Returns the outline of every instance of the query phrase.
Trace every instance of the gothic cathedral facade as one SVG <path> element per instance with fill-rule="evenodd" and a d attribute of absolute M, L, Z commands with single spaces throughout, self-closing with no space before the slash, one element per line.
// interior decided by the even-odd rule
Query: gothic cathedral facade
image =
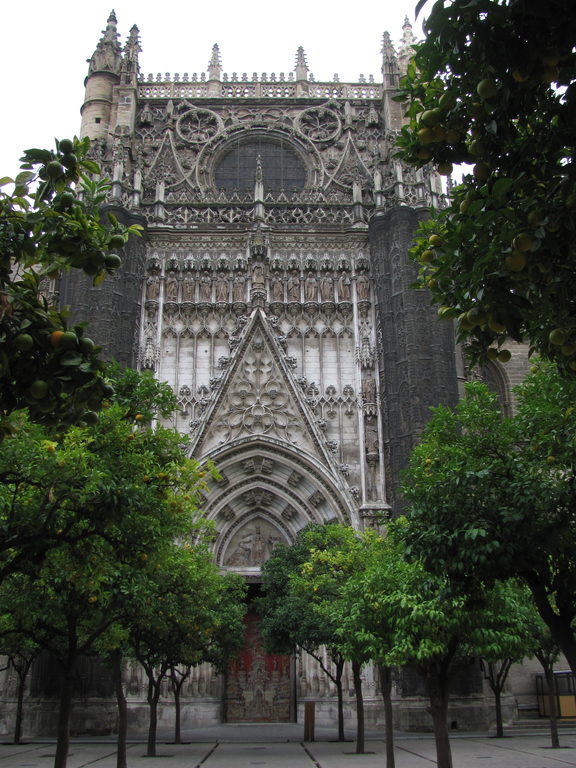
<path fill-rule="evenodd" d="M 91 317 L 90 332 L 113 358 L 134 367 L 146 368 L 173 387 L 180 405 L 174 426 L 190 438 L 193 456 L 214 461 L 222 479 L 209 482 L 203 508 L 218 530 L 213 556 L 221 569 L 240 572 L 250 584 L 258 585 L 260 567 L 278 541 L 289 544 L 307 523 L 336 521 L 362 529 L 400 510 L 399 475 L 433 405 L 456 403 L 464 370 L 451 323 L 438 323 L 427 292 L 411 288 L 416 269 L 407 256 L 414 228 L 430 207 L 444 204 L 439 178 L 431 169 L 411 170 L 394 157 L 394 139 L 402 124 L 402 106 L 393 99 L 415 38 L 407 20 L 398 52 L 384 33 L 381 82 L 361 77 L 355 83 L 314 81 L 302 49 L 298 49 L 293 72 L 265 75 L 225 75 L 216 45 L 206 73 L 144 77 L 139 73 L 139 31 L 133 27 L 124 46 L 120 44 L 113 12 L 88 66 L 81 133 L 91 139 L 93 156 L 111 179 L 109 207 L 124 223 L 141 223 L 145 236 L 128 244 L 119 273 L 95 289 L 87 278 L 77 277 L 61 286 L 61 300 L 82 317 Z M 194 671 L 186 691 L 201 722 L 255 720 L 293 720 L 305 700 L 316 700 L 320 719 L 331 721 L 336 701 L 313 661 L 265 657 L 252 625 L 251 651 L 222 682 L 207 666 Z M 426 719 L 424 699 L 398 714 L 398 727 L 422 726 Z M 365 681 L 368 709 L 379 710 L 376 682 L 368 670 Z M 134 703 L 143 697 L 137 671 L 131 671 L 126 685 Z M 418 693 L 407 676 L 397 690 L 398 697 Z M 491 379 L 507 398 L 507 382 L 495 368 Z M 471 705 L 470 723 L 478 724 L 479 709 Z M 481 679 L 470 683 L 477 694 L 482 689 Z"/>

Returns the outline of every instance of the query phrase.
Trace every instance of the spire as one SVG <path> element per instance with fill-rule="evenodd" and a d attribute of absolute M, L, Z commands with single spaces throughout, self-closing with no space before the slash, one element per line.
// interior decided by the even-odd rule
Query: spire
<path fill-rule="evenodd" d="M 130 54 L 131 57 L 137 57 L 138 53 L 141 52 L 141 48 L 139 38 L 139 28 L 134 24 L 130 30 L 129 34 L 124 50 L 124 55 Z"/>
<path fill-rule="evenodd" d="M 417 41 L 417 39 L 413 33 L 413 29 L 408 17 L 406 15 L 403 26 L 403 30 L 398 57 L 400 71 L 402 75 L 406 73 L 408 61 L 414 53 L 414 45 Z"/>
<path fill-rule="evenodd" d="M 103 36 L 102 41 L 115 43 L 118 37 L 117 26 L 117 19 L 113 8 L 107 20 L 107 25 L 105 30 L 102 32 Z"/>
<path fill-rule="evenodd" d="M 297 48 L 296 59 L 296 67 L 295 65 L 296 80 L 308 80 L 308 72 L 309 71 L 304 50 L 305 49 L 301 46 Z"/>
<path fill-rule="evenodd" d="M 102 36 L 89 62 L 89 75 L 99 71 L 108 71 L 116 74 L 120 71 L 121 61 L 121 47 L 118 41 L 117 22 L 116 16 L 114 10 L 112 10 L 107 21 L 106 29 L 102 31 Z"/>
<path fill-rule="evenodd" d="M 389 33 L 387 30 L 383 34 L 382 47 L 381 52 L 383 56 L 383 62 L 393 62 L 396 58 L 396 52 Z"/>
<path fill-rule="evenodd" d="M 138 55 L 141 50 L 139 35 L 139 28 L 134 24 L 131 29 L 126 43 L 124 47 L 124 54 L 122 66 L 122 80 L 128 83 L 132 76 L 137 76 L 139 72 L 139 68 Z"/>
<path fill-rule="evenodd" d="M 395 49 L 389 34 L 386 30 L 383 34 L 382 49 L 381 48 L 382 58 L 382 69 L 384 88 L 389 87 L 393 88 L 397 86 L 398 82 L 398 62 Z"/>
<path fill-rule="evenodd" d="M 208 80 L 220 80 L 222 72 L 221 59 L 219 48 L 218 44 L 214 44 L 212 49 L 212 53 L 211 58 L 208 65 Z"/>

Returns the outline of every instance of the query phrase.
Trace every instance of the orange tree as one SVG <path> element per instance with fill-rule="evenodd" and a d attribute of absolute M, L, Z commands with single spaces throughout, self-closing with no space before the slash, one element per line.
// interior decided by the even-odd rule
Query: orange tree
<path fill-rule="evenodd" d="M 320 605 L 323 600 L 330 600 L 333 593 L 316 589 L 313 600 L 300 577 L 301 568 L 309 560 L 311 551 L 322 551 L 333 546 L 338 540 L 341 527 L 331 524 L 310 524 L 299 532 L 294 543 L 289 546 L 282 544 L 276 546 L 271 556 L 262 566 L 262 585 L 263 595 L 256 603 L 262 618 L 261 631 L 267 649 L 273 653 L 292 654 L 296 648 L 307 653 L 315 659 L 323 671 L 335 686 L 337 695 L 338 740 L 345 741 L 343 698 L 343 677 L 345 658 L 339 647 L 336 624 L 323 614 Z M 325 659 L 322 648 L 326 648 L 329 664 Z"/>
<path fill-rule="evenodd" d="M 105 380 L 118 388 L 118 402 L 104 401 L 103 426 L 83 426 L 61 432 L 31 422 L 24 410 L 13 415 L 13 421 L 19 427 L 12 439 L 0 443 L 0 582 L 12 573 L 34 571 L 50 551 L 64 544 L 74 546 L 86 539 L 113 536 L 113 524 L 116 518 L 123 520 L 128 502 L 139 504 L 143 510 L 156 493 L 167 494 L 167 464 L 175 471 L 183 460 L 180 435 L 169 430 L 152 430 L 147 427 L 154 415 L 166 416 L 174 410 L 176 401 L 173 392 L 167 384 L 157 382 L 150 373 L 122 372 L 112 368 L 112 378 Z M 184 462 L 182 466 L 195 468 Z"/>
<path fill-rule="evenodd" d="M 570 0 L 436 0 L 425 23 L 426 40 L 417 46 L 398 98 L 406 102 L 408 122 L 398 140 L 399 156 L 417 168 L 432 161 L 441 173 L 450 174 L 454 164 L 473 164 L 473 171 L 464 175 L 462 183 L 451 191 L 448 208 L 432 213 L 432 220 L 421 228 L 412 253 L 421 265 L 419 283 L 429 287 L 442 317 L 457 317 L 459 338 L 466 341 L 472 360 L 508 359 L 507 338 L 526 343 L 569 373 L 576 371 L 576 168 L 574 157 L 576 142 L 576 55 L 575 51 L 576 5 Z M 417 11 L 427 3 L 419 0 Z"/>
<path fill-rule="evenodd" d="M 134 602 L 147 593 L 146 574 L 166 559 L 162 553 L 177 540 L 202 540 L 207 526 L 197 512 L 202 472 L 194 461 L 185 459 L 181 449 L 182 437 L 177 431 L 148 426 L 141 413 L 132 414 L 134 404 L 127 410 L 126 402 L 105 407 L 96 426 L 74 426 L 57 435 L 38 424 L 22 421 L 16 435 L 0 444 L 0 523 L 3 533 L 0 551 L 1 574 L 0 605 L 11 629 L 29 637 L 56 658 L 62 679 L 56 766 L 64 767 L 68 748 L 68 728 L 74 674 L 80 655 L 94 652 L 95 644 L 124 613 L 127 596 Z M 155 384 L 164 394 L 167 385 Z"/>
<path fill-rule="evenodd" d="M 572 667 L 576 671 L 576 528 L 575 524 L 576 430 L 576 380 L 564 378 L 552 364 L 539 364 L 516 391 L 517 414 L 503 420 L 495 397 L 479 382 L 466 384 L 466 396 L 455 409 L 437 407 L 423 433 L 421 443 L 413 450 L 403 481 L 403 492 L 409 503 L 410 530 L 407 537 L 410 552 L 423 560 L 426 568 L 437 575 L 447 576 L 456 592 L 480 594 L 497 579 L 519 578 L 530 588 L 537 610 Z"/>
<path fill-rule="evenodd" d="M 108 189 L 106 182 L 93 180 L 90 175 L 99 173 L 99 167 L 87 157 L 90 141 L 64 139 L 57 143 L 56 150 L 31 149 L 24 152 L 22 170 L 15 180 L 5 177 L 0 180 L 0 187 L 14 186 L 11 193 L 0 192 L 0 407 L 0 440 L 13 431 L 12 412 L 26 407 L 33 421 L 53 425 L 73 423 L 81 419 L 93 422 L 103 400 L 112 394 L 103 378 L 99 350 L 80 324 L 69 329 L 65 313 L 50 304 L 41 289 L 64 270 L 77 267 L 93 277 L 96 284 L 102 281 L 107 273 L 112 273 L 122 264 L 117 250 L 123 246 L 129 235 L 137 233 L 137 225 L 126 229 L 110 214 L 106 226 L 101 222 L 99 210 Z"/>
<path fill-rule="evenodd" d="M 241 647 L 244 639 L 245 586 L 241 577 L 235 574 L 221 575 L 205 542 L 193 546 L 187 543 L 170 546 L 147 576 L 144 591 L 139 590 L 139 599 L 123 600 L 123 611 L 118 623 L 125 629 L 127 637 L 127 654 L 142 664 L 147 680 L 147 700 L 149 707 L 149 722 L 147 746 L 147 757 L 156 756 L 157 712 L 163 682 L 169 675 L 170 668 L 179 665 L 190 666 L 212 660 L 223 672 L 231 654 Z"/>

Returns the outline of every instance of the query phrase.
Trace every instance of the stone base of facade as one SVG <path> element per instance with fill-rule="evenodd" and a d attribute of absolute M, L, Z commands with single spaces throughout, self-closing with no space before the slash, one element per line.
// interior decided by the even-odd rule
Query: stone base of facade
<path fill-rule="evenodd" d="M 110 700 L 95 699 L 74 703 L 71 722 L 71 736 L 113 736 L 117 731 L 117 715 L 115 703 Z M 491 700 L 482 696 L 471 698 L 454 698 L 449 709 L 449 725 L 451 730 L 472 731 L 488 731 L 495 727 L 494 705 Z M 183 734 L 197 728 L 213 726 L 222 723 L 222 702 L 220 698 L 183 700 L 181 707 L 181 729 Z M 56 702 L 46 700 L 42 702 L 25 702 L 23 732 L 23 738 L 55 737 L 58 712 Z M 432 723 L 426 699 L 416 697 L 410 700 L 394 699 L 393 704 L 394 722 L 396 730 L 408 732 L 432 732 Z M 337 729 L 337 699 L 331 698 L 299 700 L 297 707 L 296 722 L 304 723 L 304 701 L 315 701 L 315 722 L 317 727 Z M 131 700 L 128 711 L 128 737 L 143 737 L 147 735 L 149 710 L 145 700 Z M 384 717 L 382 700 L 369 698 L 365 703 L 365 728 L 370 731 L 384 730 Z M 173 701 L 166 701 L 158 706 L 158 735 L 162 738 L 169 736 L 174 730 L 175 711 Z M 0 739 L 11 739 L 16 707 L 15 701 L 0 702 Z M 347 738 L 353 738 L 356 727 L 356 711 L 353 699 L 347 698 L 344 702 L 344 719 Z M 509 725 L 517 719 L 518 714 L 514 696 L 508 695 L 503 698 L 504 725 Z"/>

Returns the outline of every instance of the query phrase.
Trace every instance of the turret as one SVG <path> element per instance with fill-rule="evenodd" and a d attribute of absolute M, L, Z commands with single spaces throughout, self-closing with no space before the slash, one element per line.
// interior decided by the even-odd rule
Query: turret
<path fill-rule="evenodd" d="M 81 127 L 81 136 L 87 136 L 91 139 L 97 139 L 106 138 L 110 129 L 113 95 L 114 86 L 119 82 L 122 63 L 122 54 L 121 47 L 118 41 L 117 20 L 113 10 L 108 19 L 106 28 L 91 58 L 87 60 L 89 64 L 88 76 L 85 81 L 85 96 L 83 105 L 81 109 L 82 120 Z"/>

